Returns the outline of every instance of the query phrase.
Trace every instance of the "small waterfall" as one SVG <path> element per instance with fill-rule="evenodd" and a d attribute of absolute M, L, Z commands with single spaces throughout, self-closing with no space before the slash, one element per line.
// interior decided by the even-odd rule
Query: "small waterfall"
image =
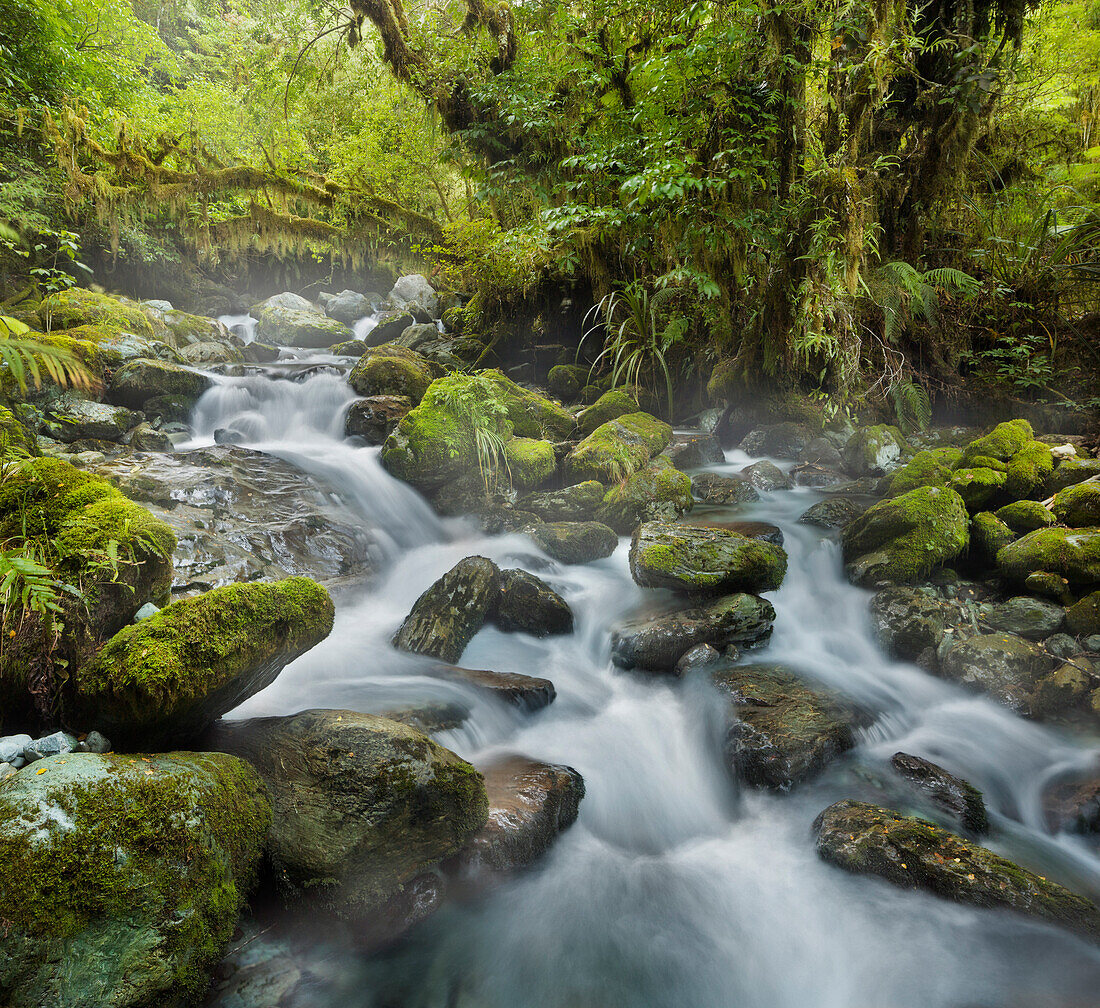
<path fill-rule="evenodd" d="M 254 342 L 256 338 L 256 332 L 257 320 L 250 315 L 244 314 L 242 315 L 224 315 L 218 317 L 218 321 L 224 325 L 247 344 Z"/>

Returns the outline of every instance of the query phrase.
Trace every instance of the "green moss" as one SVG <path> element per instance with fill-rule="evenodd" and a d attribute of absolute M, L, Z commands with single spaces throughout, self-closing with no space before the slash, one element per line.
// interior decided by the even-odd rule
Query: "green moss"
<path fill-rule="evenodd" d="M 952 473 L 948 481 L 947 485 L 961 496 L 970 511 L 977 511 L 997 495 L 998 491 L 1004 486 L 1007 478 L 1006 474 L 992 469 L 980 468 L 961 468 Z"/>
<path fill-rule="evenodd" d="M 1029 500 L 1019 500 L 1004 506 L 997 510 L 996 516 L 1014 532 L 1021 535 L 1039 528 L 1052 526 L 1055 522 L 1054 514 L 1040 502 Z"/>
<path fill-rule="evenodd" d="M 906 448 L 905 438 L 896 427 L 885 425 L 877 425 L 857 430 L 842 451 L 843 462 L 847 470 L 857 476 L 883 474 L 899 462 Z"/>
<path fill-rule="evenodd" d="M 198 596 L 174 602 L 157 613 L 118 632 L 76 676 L 72 721 L 86 727 L 100 726 L 116 741 L 135 738 L 145 741 L 179 737 L 194 732 L 272 680 L 284 664 L 328 636 L 333 624 L 333 605 L 325 589 L 308 578 L 298 577 L 274 583 L 248 583 L 220 587 Z"/>
<path fill-rule="evenodd" d="M 888 476 L 884 488 L 885 496 L 893 497 L 921 486 L 946 485 L 955 467 L 962 460 L 962 450 L 951 446 L 918 452 L 907 464 Z"/>
<path fill-rule="evenodd" d="M 1080 529 L 1048 528 L 1033 531 L 1000 550 L 997 555 L 998 566 L 1004 575 L 1013 580 L 1022 581 L 1033 572 L 1042 571 L 1062 576 L 1072 585 L 1089 585 L 1100 582 L 1100 528 Z"/>
<path fill-rule="evenodd" d="M 11 410 L 0 405 L 0 460 L 9 461 L 13 458 L 19 458 L 29 456 L 36 456 L 40 454 L 37 441 Z"/>
<path fill-rule="evenodd" d="M 497 370 L 489 370 L 477 373 L 495 389 L 497 400 L 503 405 L 516 436 L 536 439 L 565 440 L 573 434 L 576 421 L 569 412 L 546 398 L 519 385 Z"/>
<path fill-rule="evenodd" d="M 577 424 L 582 436 L 587 436 L 605 423 L 623 416 L 640 412 L 636 399 L 619 388 L 605 393 L 594 403 L 579 414 Z"/>
<path fill-rule="evenodd" d="M 647 413 L 632 413 L 602 424 L 571 451 L 564 461 L 565 476 L 572 482 L 591 480 L 618 484 L 645 465 L 650 459 L 664 450 L 672 440 L 672 428 L 668 425 Z"/>
<path fill-rule="evenodd" d="M 1029 442 L 1034 439 L 1034 433 L 1029 422 L 1021 419 L 1000 423 L 993 431 L 983 437 L 971 442 L 964 450 L 964 463 L 968 464 L 974 458 L 985 456 L 1007 462 Z"/>
<path fill-rule="evenodd" d="M 1068 609 L 1066 615 L 1066 624 L 1070 632 L 1081 637 L 1086 637 L 1100 633 L 1100 591 L 1095 591 L 1081 599 Z"/>
<path fill-rule="evenodd" d="M 661 587 L 685 591 L 758 592 L 779 589 L 787 569 L 787 555 L 782 548 L 771 543 L 722 530 L 698 529 L 680 525 L 647 523 L 637 527 L 631 547 L 630 562 L 633 579 L 644 587 Z"/>
<path fill-rule="evenodd" d="M 348 380 L 357 393 L 367 397 L 379 395 L 404 395 L 419 404 L 432 382 L 431 364 L 421 354 L 393 342 L 366 350 L 349 375 Z"/>
<path fill-rule="evenodd" d="M 575 365 L 557 365 L 549 369 L 547 377 L 547 383 L 550 390 L 553 394 L 568 402 L 576 402 L 587 381 L 588 369 Z"/>
<path fill-rule="evenodd" d="M 110 296 L 78 288 L 73 288 L 50 295 L 41 302 L 38 309 L 38 318 L 43 327 L 53 330 L 64 330 L 88 324 L 97 324 L 151 338 L 155 335 L 153 325 L 148 314 L 138 306 L 124 303 Z"/>
<path fill-rule="evenodd" d="M 1072 485 L 1076 485 L 1090 478 L 1100 476 L 1100 459 L 1069 459 L 1060 463 L 1048 478 L 1043 489 L 1044 498 L 1051 496 Z"/>
<path fill-rule="evenodd" d="M 1050 447 L 1042 442 L 1032 440 L 1028 442 L 1009 460 L 1005 491 L 1014 498 L 1042 498 L 1044 487 L 1054 471 L 1054 457 Z"/>
<path fill-rule="evenodd" d="M 963 551 L 969 543 L 969 520 L 963 500 L 954 490 L 940 487 L 921 487 L 875 505 L 848 525 L 843 532 L 843 549 L 850 577 L 859 583 L 873 584 L 879 581 L 904 582 L 913 581 Z"/>
<path fill-rule="evenodd" d="M 690 477 L 678 470 L 663 456 L 658 456 L 651 464 L 610 489 L 597 512 L 597 519 L 621 534 L 631 534 L 641 521 L 657 518 L 671 520 L 691 509 L 693 505 Z"/>
<path fill-rule="evenodd" d="M 519 489 L 532 489 L 543 484 L 556 473 L 557 467 L 553 443 L 548 441 L 525 438 L 513 438 L 505 444 L 505 455 L 513 485 Z"/>
<path fill-rule="evenodd" d="M 172 1000 L 180 987 L 196 998 L 206 989 L 207 971 L 222 954 L 254 877 L 270 821 L 270 804 L 255 770 L 234 757 L 217 754 L 175 753 L 151 758 L 74 754 L 43 760 L 0 785 L 0 856 L 7 868 L 0 878 L 0 916 L 6 921 L 5 960 L 0 967 L 0 988 L 21 991 L 20 1003 L 54 1003 L 89 1007 L 108 1003 L 125 983 Z"/>
<path fill-rule="evenodd" d="M 162 313 L 154 318 L 153 324 L 173 347 L 178 349 L 191 344 L 205 342 L 216 338 L 216 331 L 209 318 L 194 315 L 174 309 Z"/>
<path fill-rule="evenodd" d="M 1100 526 L 1100 483 L 1084 483 L 1071 486 L 1059 492 L 1055 497 L 1052 508 L 1054 514 L 1062 524 L 1077 528 Z"/>
<path fill-rule="evenodd" d="M 1004 473 L 1008 473 L 1008 463 L 988 456 L 976 456 L 966 460 L 965 466 L 968 468 L 985 468 Z"/>

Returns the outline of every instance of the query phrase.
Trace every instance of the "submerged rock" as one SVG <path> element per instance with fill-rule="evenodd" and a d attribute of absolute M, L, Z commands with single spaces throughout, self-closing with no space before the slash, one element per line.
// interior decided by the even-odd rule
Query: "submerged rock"
<path fill-rule="evenodd" d="M 522 631 L 541 637 L 553 634 L 571 633 L 573 629 L 573 614 L 565 600 L 556 592 L 538 578 L 522 570 L 511 569 L 500 572 L 498 598 L 490 614 L 491 620 L 503 631 Z"/>
<path fill-rule="evenodd" d="M 729 699 L 727 731 L 724 746 L 727 764 L 732 773 L 750 786 L 787 789 L 811 776 L 855 744 L 854 726 L 859 722 L 856 713 L 828 694 L 810 689 L 788 670 L 780 666 L 748 665 L 722 669 L 711 676 L 720 693 Z"/>
<path fill-rule="evenodd" d="M 787 555 L 780 546 L 721 529 L 696 527 L 648 521 L 638 527 L 632 540 L 630 552 L 630 567 L 634 579 L 640 586 L 710 594 L 728 594 L 732 592 L 760 592 L 780 588 L 786 571 Z"/>
<path fill-rule="evenodd" d="M 467 668 L 452 665 L 442 664 L 430 666 L 422 670 L 428 676 L 465 685 L 505 703 L 518 707 L 527 712 L 532 712 L 548 706 L 556 698 L 556 690 L 553 683 L 548 679 L 530 676 L 519 673 Z"/>
<path fill-rule="evenodd" d="M 855 873 L 877 875 L 902 888 L 921 888 L 943 898 L 983 907 L 1007 909 L 1058 925 L 1093 940 L 1100 939 L 1100 911 L 1091 902 L 983 848 L 930 823 L 867 804 L 846 800 L 826 808 L 815 821 L 818 854 L 829 862 Z"/>
<path fill-rule="evenodd" d="M 343 710 L 308 710 L 295 715 L 219 723 L 205 743 L 239 756 L 255 766 L 271 794 L 274 817 L 266 851 L 284 897 L 358 920 L 378 913 L 420 875 L 454 853 L 485 824 L 488 807 L 482 776 L 470 765 L 411 726 L 373 715 Z"/>
<path fill-rule="evenodd" d="M 638 667 L 652 671 L 672 672 L 685 652 L 699 644 L 709 644 L 719 650 L 733 644 L 750 644 L 765 638 L 770 632 L 776 614 L 770 602 L 753 595 L 740 593 L 720 598 L 698 607 L 626 624 L 613 633 L 611 641 L 613 661 L 624 668 Z"/>
<path fill-rule="evenodd" d="M 364 438 L 368 444 L 382 444 L 404 416 L 414 407 L 415 403 L 410 397 L 402 395 L 377 395 L 352 402 L 345 419 L 345 435 L 350 436 L 359 436 Z"/>
<path fill-rule="evenodd" d="M 1020 637 L 1005 633 L 972 636 L 955 642 L 942 654 L 939 670 L 945 677 L 993 696 L 1012 708 L 1025 713 L 1030 710 L 1031 696 L 1039 681 L 1052 668 L 1052 660 L 1040 647 Z"/>
<path fill-rule="evenodd" d="M 966 829 L 974 833 L 986 833 L 989 827 L 988 818 L 982 793 L 964 780 L 951 774 L 936 764 L 922 758 L 898 751 L 891 759 L 891 764 L 897 773 L 912 783 L 929 797 L 933 804 L 953 817 Z"/>
<path fill-rule="evenodd" d="M 332 629 L 334 607 L 325 589 L 304 577 L 279 582 L 232 585 L 174 603 L 116 634 L 76 676 L 71 714 L 73 723 L 105 730 L 115 742 L 127 747 L 160 747 L 193 739 L 222 715 L 274 681 L 283 667 L 325 638 Z"/>
<path fill-rule="evenodd" d="M 571 564 L 587 563 L 610 556 L 618 545 L 618 537 L 613 529 L 599 522 L 589 521 L 585 522 L 551 522 L 539 524 L 528 530 L 530 537 L 549 556 L 564 563 Z"/>
<path fill-rule="evenodd" d="M 481 627 L 496 604 L 500 585 L 500 571 L 492 561 L 478 556 L 465 558 L 439 579 L 420 596 L 392 640 L 397 649 L 433 656 L 451 664 L 458 662 L 468 643 Z"/>
<path fill-rule="evenodd" d="M 207 753 L 179 753 L 141 757 L 73 753 L 46 759 L 6 780 L 0 790 L 0 915 L 6 924 L 0 966 L 0 1002 L 14 1006 L 64 1005 L 68 1008 L 137 1008 L 181 1006 L 201 998 L 209 982 L 207 974 L 223 953 L 255 875 L 271 816 L 269 800 L 253 768 L 230 756 Z"/>

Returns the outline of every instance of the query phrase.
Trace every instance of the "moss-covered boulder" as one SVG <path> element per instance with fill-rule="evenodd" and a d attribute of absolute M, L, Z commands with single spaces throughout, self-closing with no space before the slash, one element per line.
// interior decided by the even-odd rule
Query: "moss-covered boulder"
<path fill-rule="evenodd" d="M 963 500 L 955 491 L 940 487 L 921 487 L 874 505 L 846 527 L 842 536 L 843 550 L 849 576 L 856 583 L 871 585 L 881 581 L 903 583 L 915 580 L 937 566 L 955 557 L 965 549 L 969 540 L 969 519 Z"/>
<path fill-rule="evenodd" d="M 558 441 L 570 438 L 575 431 L 576 421 L 567 410 L 543 396 L 519 385 L 497 370 L 488 370 L 476 373 L 489 386 L 491 397 L 504 408 L 515 436 L 520 437 Z"/>
<path fill-rule="evenodd" d="M 727 704 L 724 754 L 727 765 L 732 774 L 750 786 L 786 790 L 817 773 L 828 763 L 855 745 L 855 728 L 860 721 L 855 709 L 828 693 L 810 688 L 788 669 L 772 665 L 747 665 L 722 669 L 712 674 L 712 680 Z"/>
<path fill-rule="evenodd" d="M 1100 526 L 1100 482 L 1086 482 L 1069 487 L 1061 491 L 1055 497 L 1051 509 L 1059 523 L 1075 528 L 1095 527 Z"/>
<path fill-rule="evenodd" d="M 980 512 L 972 518 L 970 529 L 969 555 L 981 564 L 989 566 L 995 564 L 998 552 L 1018 537 L 1010 527 L 995 514 L 990 512 Z"/>
<path fill-rule="evenodd" d="M 37 308 L 38 321 L 45 330 L 65 330 L 90 324 L 130 332 L 136 335 L 152 338 L 155 334 L 153 324 L 148 313 L 137 305 L 124 302 L 108 295 L 79 288 L 73 288 L 46 296 Z"/>
<path fill-rule="evenodd" d="M 1100 459 L 1077 459 L 1064 460 L 1058 464 L 1047 480 L 1042 492 L 1043 498 L 1049 497 L 1070 486 L 1078 484 L 1090 478 L 1100 478 Z"/>
<path fill-rule="evenodd" d="M 996 517 L 1015 533 L 1020 535 L 1055 524 L 1055 517 L 1051 510 L 1038 501 L 1024 499 L 1015 501 L 1000 508 L 995 512 Z M 1100 521 L 1100 513 L 1097 520 Z"/>
<path fill-rule="evenodd" d="M 905 438 L 896 427 L 885 425 L 877 425 L 871 427 L 861 428 L 855 433 L 842 450 L 842 457 L 846 471 L 857 477 L 872 475 L 882 475 L 896 467 L 906 447 Z"/>
<path fill-rule="evenodd" d="M 283 896 L 362 922 L 380 921 L 391 927 L 389 938 L 415 921 L 406 901 L 422 893 L 422 878 L 485 824 L 488 810 L 484 781 L 475 768 L 413 727 L 381 717 L 345 710 L 309 710 L 293 715 L 219 724 L 205 743 L 243 758 L 256 767 L 271 793 L 274 818 L 266 850 Z M 421 917 L 438 906 L 437 893 L 429 885 Z"/>
<path fill-rule="evenodd" d="M 961 464 L 965 466 L 973 459 L 986 457 L 1007 462 L 1030 442 L 1034 441 L 1034 432 L 1029 422 L 1021 419 L 1000 423 L 988 434 L 971 442 L 965 447 Z"/>
<path fill-rule="evenodd" d="M 366 350 L 348 376 L 349 383 L 358 394 L 365 397 L 386 396 L 404 396 L 419 404 L 432 381 L 432 370 L 430 364 L 423 356 L 412 350 L 392 343 L 386 343 Z"/>
<path fill-rule="evenodd" d="M 215 340 L 223 343 L 230 335 L 225 326 L 213 319 L 173 309 L 155 315 L 154 325 L 158 330 L 158 335 L 169 345 L 177 350 Z"/>
<path fill-rule="evenodd" d="M 341 322 L 314 311 L 303 311 L 277 306 L 270 306 L 263 309 L 258 316 L 256 331 L 257 339 L 277 345 L 310 348 L 326 348 L 331 345 L 351 339 L 353 334 L 350 328 Z"/>
<path fill-rule="evenodd" d="M 962 449 L 947 446 L 942 448 L 927 449 L 917 453 L 908 463 L 894 471 L 886 477 L 881 488 L 884 496 L 891 497 L 899 495 L 921 486 L 941 486 L 946 485 L 957 465 L 961 462 L 963 455 Z"/>
<path fill-rule="evenodd" d="M 1100 634 L 1100 591 L 1095 591 L 1085 596 L 1069 607 L 1066 613 L 1066 626 L 1069 632 L 1080 637 L 1088 637 L 1093 635 Z"/>
<path fill-rule="evenodd" d="M 39 455 L 40 451 L 35 437 L 12 411 L 4 406 L 0 406 L 0 459 L 5 461 Z"/>
<path fill-rule="evenodd" d="M 632 576 L 640 586 L 703 594 L 756 593 L 780 588 L 786 571 L 787 555 L 781 546 L 723 529 L 696 527 L 658 522 L 647 522 L 638 526 L 632 540 L 629 559 Z"/>
<path fill-rule="evenodd" d="M 621 389 L 613 389 L 603 394 L 592 404 L 578 414 L 577 425 L 583 437 L 587 437 L 603 424 L 623 416 L 640 412 L 640 408 L 636 399 Z"/>
<path fill-rule="evenodd" d="M 1054 470 L 1054 457 L 1050 446 L 1036 440 L 1030 440 L 1008 460 L 1006 481 L 1004 487 L 1005 493 L 1015 499 L 1029 498 L 1039 500 L 1046 496 L 1044 489 Z"/>
<path fill-rule="evenodd" d="M 149 399 L 168 396 L 193 403 L 214 383 L 210 377 L 169 362 L 144 359 L 136 359 L 125 364 L 115 372 L 111 378 L 107 392 L 108 399 L 114 403 L 141 410 Z"/>
<path fill-rule="evenodd" d="M 173 1008 L 200 1000 L 234 930 L 238 913 L 252 884 L 271 819 L 270 802 L 254 769 L 230 755 L 185 752 L 143 757 L 71 753 L 42 760 L 0 783 L 0 915 L 5 923 L 4 947 L 0 957 L 0 1002 L 13 1006 L 63 1005 L 67 1008 Z"/>
<path fill-rule="evenodd" d="M 953 471 L 946 485 L 960 495 L 969 511 L 973 513 L 982 510 L 983 506 L 995 497 L 1005 484 L 1007 477 L 1006 473 L 988 468 L 964 468 Z"/>
<path fill-rule="evenodd" d="M 505 443 L 504 454 L 512 486 L 518 490 L 527 490 L 537 488 L 545 483 L 556 474 L 557 466 L 553 442 L 531 438 L 515 437 Z"/>
<path fill-rule="evenodd" d="M 1100 940 L 1100 911 L 1090 901 L 932 823 L 847 799 L 824 809 L 815 822 L 818 855 L 831 863 L 855 873 L 876 875 L 900 887 L 922 889 L 943 898 L 980 907 L 1007 909 L 1060 926 L 1093 940 Z"/>
<path fill-rule="evenodd" d="M 597 513 L 597 518 L 621 534 L 631 534 L 640 522 L 654 520 L 671 521 L 690 510 L 694 502 L 691 479 L 672 465 L 664 455 L 654 458 L 651 464 L 609 489 Z"/>
<path fill-rule="evenodd" d="M 591 562 L 611 555 L 618 544 L 618 538 L 614 530 L 601 522 L 591 521 L 564 521 L 540 523 L 529 529 L 528 533 L 532 539 L 548 556 L 567 564 L 578 564 Z"/>
<path fill-rule="evenodd" d="M 976 635 L 956 641 L 940 658 L 940 671 L 943 676 L 988 695 L 1022 713 L 1030 712 L 1032 695 L 1040 679 L 1052 669 L 1052 660 L 1040 647 L 1014 634 L 1002 632 Z"/>
<path fill-rule="evenodd" d="M 517 503 L 518 508 L 536 515 L 544 521 L 583 521 L 593 519 L 601 505 L 608 489 L 596 481 L 586 481 L 556 490 L 549 490 L 528 495 L 520 499 Z"/>
<path fill-rule="evenodd" d="M 634 413 L 625 415 L 601 425 L 569 452 L 563 463 L 563 471 L 566 478 L 575 482 L 595 480 L 608 484 L 618 484 L 642 468 L 670 444 L 673 432 L 669 425 L 646 413 Z"/>
<path fill-rule="evenodd" d="M 576 402 L 587 382 L 589 369 L 575 365 L 557 365 L 550 368 L 547 377 L 547 386 L 551 393 L 565 402 Z"/>
<path fill-rule="evenodd" d="M 98 439 L 116 442 L 121 442 L 128 431 L 143 420 L 142 414 L 122 406 L 114 406 L 87 399 L 71 393 L 65 393 L 43 411 L 43 428 L 50 437 L 68 443 L 84 439 Z"/>
<path fill-rule="evenodd" d="M 1033 572 L 1042 571 L 1064 577 L 1073 587 L 1100 584 L 1100 527 L 1073 529 L 1055 527 L 1035 530 L 1005 546 L 997 553 L 997 566 L 1005 577 L 1020 582 Z"/>
<path fill-rule="evenodd" d="M 102 730 L 120 747 L 161 747 L 193 740 L 222 715 L 274 681 L 283 667 L 325 638 L 333 626 L 333 605 L 325 589 L 307 578 L 297 577 L 274 583 L 247 583 L 225 586 L 174 603 L 116 634 L 76 676 L 68 721 L 75 725 Z"/>

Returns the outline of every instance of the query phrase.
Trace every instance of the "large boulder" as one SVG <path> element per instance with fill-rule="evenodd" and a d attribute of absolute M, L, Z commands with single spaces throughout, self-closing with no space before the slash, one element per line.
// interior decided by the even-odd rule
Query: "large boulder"
<path fill-rule="evenodd" d="M 758 491 L 748 479 L 740 476 L 726 476 L 709 472 L 702 472 L 694 475 L 691 479 L 692 493 L 700 500 L 708 504 L 723 505 L 757 502 L 760 498 Z"/>
<path fill-rule="evenodd" d="M 715 435 L 702 433 L 688 434 L 674 434 L 673 441 L 663 453 L 677 469 L 696 469 L 706 465 L 725 463 L 725 456 L 718 439 Z"/>
<path fill-rule="evenodd" d="M 938 565 L 954 558 L 966 548 L 969 538 L 969 519 L 963 499 L 954 490 L 938 487 L 921 487 L 875 505 L 844 528 L 842 539 L 844 556 L 849 577 L 857 583 L 871 585 L 881 581 L 905 583 L 915 580 Z"/>
<path fill-rule="evenodd" d="M 482 557 L 467 557 L 445 574 L 421 595 L 395 635 L 393 642 L 398 649 L 432 656 L 449 663 L 457 663 L 469 642 L 481 627 L 497 603 L 500 589 L 500 571 L 492 561 Z"/>
<path fill-rule="evenodd" d="M 518 508 L 536 515 L 542 520 L 550 522 L 562 521 L 567 522 L 592 520 L 602 504 L 607 491 L 603 485 L 596 481 L 586 481 L 581 483 L 554 490 L 543 491 L 525 496 L 516 503 Z"/>
<path fill-rule="evenodd" d="M 621 416 L 598 427 L 569 452 L 563 463 L 563 471 L 567 479 L 573 481 L 596 480 L 611 485 L 620 483 L 645 466 L 649 460 L 664 450 L 671 442 L 672 430 L 669 425 L 646 413 L 639 412 Z"/>
<path fill-rule="evenodd" d="M 394 284 L 387 299 L 397 308 L 408 308 L 417 307 L 433 315 L 438 309 L 438 296 L 435 290 L 424 276 L 420 274 L 411 274 L 400 277 Z"/>
<path fill-rule="evenodd" d="M 864 509 L 847 497 L 837 496 L 824 499 L 813 505 L 802 514 L 798 519 L 800 523 L 831 529 L 842 529 L 862 514 Z"/>
<path fill-rule="evenodd" d="M 557 462 L 553 443 L 547 440 L 522 437 L 513 437 L 504 444 L 504 455 L 507 471 L 512 487 L 519 491 L 534 489 L 548 482 L 557 472 Z"/>
<path fill-rule="evenodd" d="M 936 485 L 946 485 L 957 465 L 961 462 L 963 455 L 962 449 L 950 446 L 919 451 L 907 464 L 891 472 L 883 481 L 882 492 L 885 497 L 893 497 L 921 486 Z"/>
<path fill-rule="evenodd" d="M 350 325 L 359 319 L 372 314 L 378 305 L 378 297 L 372 298 L 351 290 L 346 289 L 326 300 L 325 308 L 326 314 L 340 322 Z"/>
<path fill-rule="evenodd" d="M 1021 582 L 1034 572 L 1041 571 L 1061 576 L 1076 588 L 1100 583 L 1100 527 L 1078 529 L 1056 528 L 1038 529 L 1003 547 L 997 554 L 997 565 L 1000 572 L 1010 581 Z"/>
<path fill-rule="evenodd" d="M 603 424 L 622 416 L 640 412 L 640 408 L 636 399 L 621 389 L 613 389 L 603 394 L 592 404 L 580 412 L 577 417 L 577 425 L 582 436 L 587 437 Z"/>
<path fill-rule="evenodd" d="M 432 381 L 432 369 L 427 360 L 413 350 L 389 342 L 366 350 L 348 376 L 348 382 L 359 395 L 366 397 L 388 396 L 393 397 L 407 397 L 415 403 L 420 402 Z"/>
<path fill-rule="evenodd" d="M 257 769 L 271 795 L 274 817 L 266 851 L 283 896 L 353 919 L 387 918 L 410 886 L 415 893 L 417 879 L 460 848 L 485 824 L 488 808 L 483 778 L 472 766 L 413 727 L 378 716 L 344 710 L 309 710 L 290 716 L 219 723 L 204 743 L 245 759 Z M 414 922 L 403 912 L 402 926 Z"/>
<path fill-rule="evenodd" d="M 169 347 L 179 350 L 195 344 L 199 344 L 212 340 L 224 341 L 229 338 L 230 332 L 222 323 L 210 318 L 173 309 L 156 314 L 156 326 L 159 335 Z"/>
<path fill-rule="evenodd" d="M 883 425 L 858 429 L 842 450 L 842 457 L 846 471 L 855 476 L 882 475 L 897 467 L 906 446 L 904 437 L 896 427 Z"/>
<path fill-rule="evenodd" d="M 1083 482 L 1060 491 L 1055 497 L 1051 509 L 1059 523 L 1075 528 L 1095 527 L 1100 526 L 1100 482 Z"/>
<path fill-rule="evenodd" d="M 143 757 L 70 753 L 43 759 L 6 780 L 0 792 L 0 911 L 5 931 L 0 963 L 0 1002 L 13 1006 L 63 1005 L 67 1008 L 148 1008 L 153 1005 L 173 1008 L 199 1000 L 235 928 L 238 912 L 252 884 L 271 819 L 271 807 L 261 781 L 252 768 L 231 756 L 207 753 L 176 753 Z"/>
<path fill-rule="evenodd" d="M 627 668 L 639 667 L 651 671 L 672 672 L 683 655 L 697 644 L 708 644 L 717 649 L 739 644 L 750 644 L 760 641 L 769 635 L 776 614 L 770 602 L 753 595 L 738 593 L 717 599 L 697 607 L 651 618 L 645 618 L 625 624 L 613 633 L 611 643 L 613 660 L 617 665 Z"/>
<path fill-rule="evenodd" d="M 122 301 L 112 296 L 75 287 L 51 294 L 40 302 L 37 309 L 38 320 L 45 330 L 67 330 L 86 325 L 95 325 L 102 329 L 125 331 L 137 336 L 151 338 L 155 335 L 152 321 L 149 314 L 138 305 Z"/>
<path fill-rule="evenodd" d="M 534 575 L 519 569 L 510 569 L 499 572 L 499 594 L 490 614 L 491 621 L 502 630 L 527 632 L 539 637 L 572 632 L 574 623 L 573 614 L 565 600 L 556 592 Z"/>
<path fill-rule="evenodd" d="M 647 466 L 611 488 L 605 496 L 597 515 L 598 519 L 611 527 L 620 534 L 631 534 L 640 522 L 654 520 L 672 521 L 693 507 L 691 479 L 672 465 L 665 456 L 661 454 Z"/>
<path fill-rule="evenodd" d="M 292 578 L 281 582 L 228 585 L 172 604 L 116 634 L 76 677 L 70 719 L 74 724 L 102 730 L 119 746 L 161 747 L 194 739 L 219 717 L 273 682 L 283 667 L 325 638 L 332 629 L 334 609 L 326 590 L 307 578 Z"/>
<path fill-rule="evenodd" d="M 739 446 L 741 450 L 752 456 L 765 456 L 790 460 L 798 460 L 803 452 L 816 436 L 813 430 L 806 425 L 789 421 L 753 429 L 743 438 Z"/>
<path fill-rule="evenodd" d="M 614 530 L 608 526 L 596 521 L 575 522 L 568 521 L 540 523 L 527 530 L 530 537 L 548 556 L 567 564 L 581 564 L 611 556 L 618 544 L 618 538 Z"/>
<path fill-rule="evenodd" d="M 1021 636 L 1032 641 L 1043 640 L 1059 632 L 1065 620 L 1067 610 L 1052 602 L 1027 596 L 1017 596 L 994 605 L 984 617 L 985 623 L 993 629 Z"/>
<path fill-rule="evenodd" d="M 875 875 L 903 888 L 919 888 L 953 901 L 984 907 L 1007 909 L 1058 925 L 1093 940 L 1100 940 L 1100 911 L 1086 899 L 985 849 L 926 821 L 847 799 L 825 809 L 815 820 L 818 853 L 822 858 L 851 872 Z"/>
<path fill-rule="evenodd" d="M 406 329 L 415 324 L 415 320 L 411 312 L 401 309 L 384 313 L 379 316 L 375 325 L 366 335 L 364 339 L 373 346 L 383 345 L 397 339 Z"/>
<path fill-rule="evenodd" d="M 749 665 L 722 669 L 711 675 L 715 685 L 728 702 L 728 722 L 724 748 L 727 764 L 732 773 L 750 786 L 787 789 L 816 773 L 832 760 L 855 745 L 854 728 L 858 722 L 856 712 L 828 694 L 810 689 L 788 670 L 779 666 Z"/>
<path fill-rule="evenodd" d="M 315 310 L 308 311 L 271 305 L 259 312 L 255 334 L 259 340 L 279 346 L 290 346 L 308 348 L 325 348 L 352 338 L 352 332 L 348 326 Z"/>
<path fill-rule="evenodd" d="M 302 296 L 289 291 L 285 291 L 271 296 L 252 306 L 249 311 L 254 317 L 258 317 L 263 311 L 274 308 L 310 313 L 319 313 L 317 306 L 312 302 Z"/>
<path fill-rule="evenodd" d="M 171 397 L 192 404 L 214 383 L 210 377 L 169 362 L 136 359 L 125 364 L 114 373 L 108 385 L 107 397 L 111 402 L 137 410 L 144 409 L 147 401 L 154 398 Z"/>
<path fill-rule="evenodd" d="M 630 552 L 630 567 L 634 579 L 640 586 L 709 594 L 728 594 L 734 592 L 762 592 L 779 588 L 786 572 L 787 556 L 782 547 L 723 529 L 694 527 L 656 522 L 648 522 L 639 526 L 633 536 Z"/>
<path fill-rule="evenodd" d="M 1051 670 L 1053 662 L 1042 648 L 1016 635 L 1005 633 L 976 635 L 957 641 L 942 654 L 939 670 L 945 677 L 990 695 L 1014 709 L 1026 713 L 1031 709 L 1032 695 L 1040 680 Z"/>
<path fill-rule="evenodd" d="M 43 411 L 45 432 L 52 438 L 65 442 L 71 442 L 84 439 L 97 439 L 120 442 L 129 430 L 142 421 L 144 415 L 121 406 L 114 406 L 85 399 L 71 393 L 66 393 Z"/>

